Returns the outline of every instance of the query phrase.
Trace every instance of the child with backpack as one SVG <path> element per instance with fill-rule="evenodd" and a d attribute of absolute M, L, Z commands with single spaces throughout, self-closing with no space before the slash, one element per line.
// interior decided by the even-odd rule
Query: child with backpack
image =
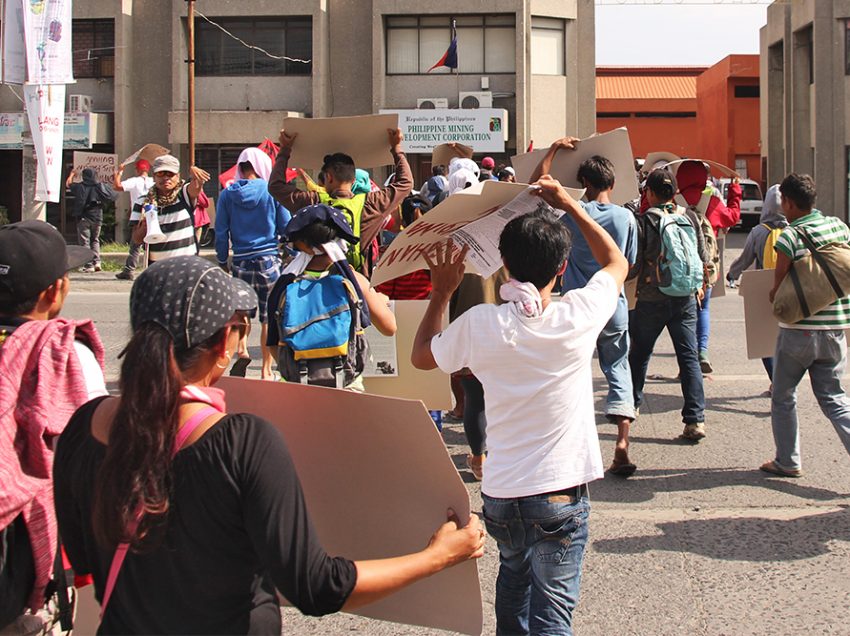
<path fill-rule="evenodd" d="M 363 275 L 354 271 L 347 261 L 345 243 L 354 244 L 358 241 L 341 210 L 324 204 L 303 207 L 288 224 L 285 237 L 299 253 L 284 270 L 269 295 L 267 344 L 278 361 L 279 372 L 284 381 L 363 391 L 361 377 L 368 355 L 368 347 L 363 330 L 372 323 L 382 335 L 393 336 L 396 331 L 395 318 L 388 306 L 387 297 L 375 291 Z"/>
<path fill-rule="evenodd" d="M 778 184 L 770 187 L 767 192 L 764 201 L 759 224 L 753 228 L 749 234 L 741 255 L 732 263 L 726 276 L 727 281 L 733 288 L 743 271 L 747 269 L 755 262 L 756 269 L 774 269 L 776 265 L 776 252 L 774 248 L 777 240 L 788 223 L 781 208 L 781 197 Z M 773 376 L 773 358 L 762 358 L 763 365 L 772 383 Z"/>
<path fill-rule="evenodd" d="M 679 367 L 684 404 L 681 412 L 684 424 L 683 439 L 698 441 L 705 437 L 703 376 L 700 368 L 696 333 L 698 301 L 702 299 L 707 280 L 705 265 L 709 260 L 700 221 L 695 212 L 676 205 L 672 202 L 678 188 L 675 176 L 666 170 L 658 169 L 653 171 L 646 180 L 645 193 L 650 206 L 643 214 L 637 217 L 639 233 L 638 255 L 631 277 L 637 277 L 637 303 L 630 317 L 629 329 L 631 344 L 629 357 L 636 410 L 641 406 L 648 365 L 657 339 L 666 326 L 673 342 Z"/>

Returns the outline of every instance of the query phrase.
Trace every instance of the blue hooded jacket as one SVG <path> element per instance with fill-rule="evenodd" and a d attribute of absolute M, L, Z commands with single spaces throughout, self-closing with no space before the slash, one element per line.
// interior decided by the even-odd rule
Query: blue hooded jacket
<path fill-rule="evenodd" d="M 232 243 L 234 261 L 262 256 L 278 254 L 278 241 L 283 235 L 291 217 L 289 211 L 275 200 L 268 192 L 268 183 L 262 179 L 242 180 L 234 181 L 228 188 L 222 191 L 216 206 L 216 251 L 218 262 L 223 265 L 227 262 L 229 248 Z"/>

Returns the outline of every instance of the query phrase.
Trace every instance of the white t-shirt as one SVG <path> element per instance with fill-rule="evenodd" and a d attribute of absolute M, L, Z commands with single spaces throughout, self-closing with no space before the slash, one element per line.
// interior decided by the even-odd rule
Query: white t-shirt
<path fill-rule="evenodd" d="M 498 306 L 486 304 L 469 309 L 431 342 L 431 349 L 439 368 L 448 374 L 468 366 L 484 386 L 488 455 L 483 471 L 482 492 L 494 498 L 514 498 L 561 490 L 604 477 L 595 419 L 591 362 L 598 335 L 613 314 L 620 290 L 608 272 L 600 271 L 582 288 L 568 292 L 560 301 L 551 302 L 540 317 L 528 318 L 519 313 L 513 302 Z"/>
<path fill-rule="evenodd" d="M 75 341 L 74 344 L 75 351 L 82 368 L 83 375 L 85 379 L 89 400 L 99 396 L 108 395 L 102 370 L 94 354 L 91 349 L 80 341 Z"/>
<path fill-rule="evenodd" d="M 122 189 L 130 194 L 130 201 L 131 209 L 153 186 L 153 179 L 150 177 L 135 176 L 127 179 L 121 182 Z M 140 220 L 138 213 L 135 219 L 131 216 L 131 220 Z"/>

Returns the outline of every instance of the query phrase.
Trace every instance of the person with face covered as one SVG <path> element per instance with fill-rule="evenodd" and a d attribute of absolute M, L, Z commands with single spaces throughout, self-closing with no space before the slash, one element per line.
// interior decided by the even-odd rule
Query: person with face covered
<path fill-rule="evenodd" d="M 83 272 L 92 272 L 101 271 L 100 244 L 100 237 L 105 203 L 117 199 L 117 193 L 107 184 L 99 182 L 93 169 L 86 168 L 82 170 L 82 181 L 78 183 L 72 182 L 76 175 L 76 170 L 72 169 L 66 181 L 66 186 L 74 198 L 73 215 L 76 220 L 79 244 L 92 250 L 94 254 L 94 258 L 79 270 Z"/>
<path fill-rule="evenodd" d="M 191 180 L 187 182 L 180 179 L 180 161 L 172 155 L 164 155 L 155 159 L 152 166 L 154 185 L 143 198 L 134 205 L 130 220 L 138 222 L 133 233 L 133 243 L 142 243 L 147 232 L 147 224 L 143 209 L 150 204 L 157 209 L 159 227 L 166 238 L 165 242 L 149 244 L 149 261 L 153 262 L 176 256 L 194 255 L 198 253 L 194 229 L 194 212 L 195 204 L 204 184 L 210 179 L 209 173 L 195 166 L 190 167 Z"/>

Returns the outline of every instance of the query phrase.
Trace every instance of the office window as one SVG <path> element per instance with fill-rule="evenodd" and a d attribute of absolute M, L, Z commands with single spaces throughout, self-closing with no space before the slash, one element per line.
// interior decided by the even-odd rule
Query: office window
<path fill-rule="evenodd" d="M 760 98 L 760 87 L 757 85 L 740 85 L 734 87 L 734 96 L 737 98 Z"/>
<path fill-rule="evenodd" d="M 196 76 L 234 76 L 259 75 L 263 76 L 310 75 L 312 71 L 312 64 L 271 58 L 260 51 L 247 47 L 205 20 L 196 18 Z M 261 48 L 275 56 L 285 56 L 295 59 L 312 60 L 312 26 L 310 17 L 278 18 L 265 17 L 253 18 L 224 18 L 216 17 L 210 19 L 248 44 Z"/>
<path fill-rule="evenodd" d="M 565 43 L 566 21 L 562 19 L 538 17 L 532 16 L 531 29 L 531 73 L 539 75 L 565 75 Z"/>
<path fill-rule="evenodd" d="M 109 78 L 114 77 L 115 44 L 113 19 L 74 19 L 72 26 L 73 73 L 75 78 Z"/>
<path fill-rule="evenodd" d="M 246 144 L 238 146 L 212 145 L 205 144 L 196 146 L 195 164 L 202 169 L 210 173 L 211 179 L 204 184 L 204 192 L 208 197 L 217 198 L 220 192 L 219 175 L 235 165 L 241 152 L 247 147 L 259 144 Z"/>
<path fill-rule="evenodd" d="M 456 20 L 458 56 L 458 73 L 479 74 L 515 73 L 516 61 L 515 14 L 493 15 L 426 16 L 387 16 L 386 21 L 386 71 L 388 75 L 407 74 L 425 74 L 444 54 L 450 45 L 452 18 Z M 451 69 L 440 67 L 433 70 L 431 74 L 450 73 Z"/>

